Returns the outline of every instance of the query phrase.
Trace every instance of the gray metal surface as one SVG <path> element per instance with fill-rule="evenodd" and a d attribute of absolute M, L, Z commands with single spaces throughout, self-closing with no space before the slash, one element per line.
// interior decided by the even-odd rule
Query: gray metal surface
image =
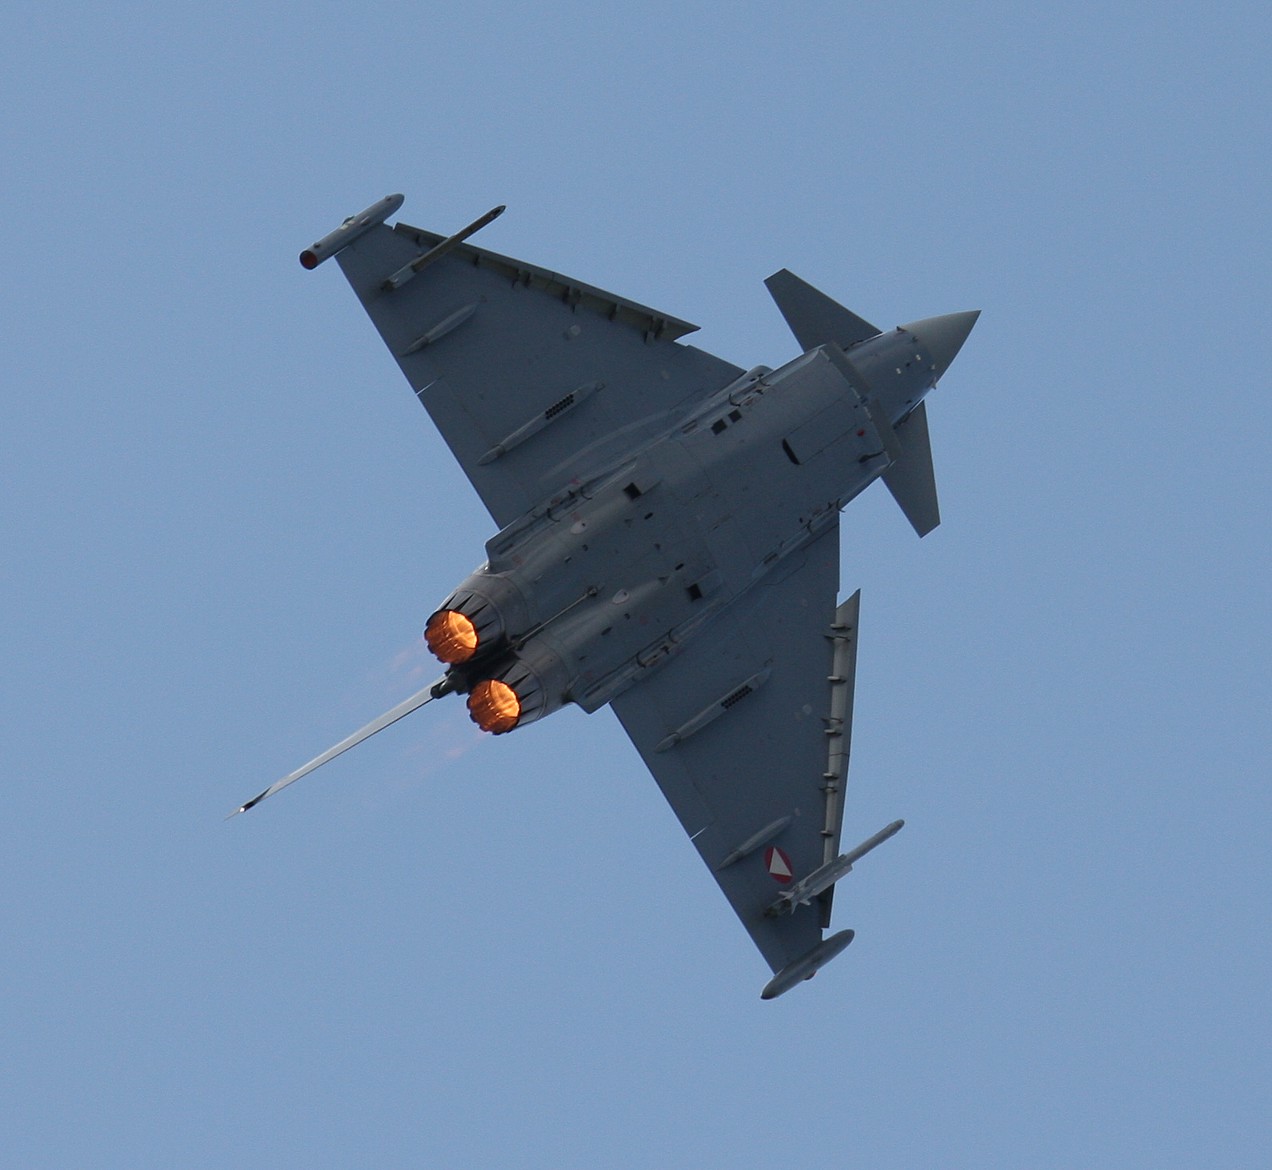
<path fill-rule="evenodd" d="M 648 680 L 616 698 L 611 705 L 712 874 L 770 966 L 779 970 L 821 940 L 820 913 L 813 905 L 781 919 L 765 916 L 765 909 L 791 880 L 822 866 L 826 802 L 827 726 L 831 708 L 832 623 L 839 577 L 838 529 L 830 529 L 801 555 L 786 575 L 757 589 Z M 669 750 L 657 750 L 665 735 L 706 703 L 730 695 L 760 669 L 771 673 L 762 686 L 734 701 L 722 716 Z M 767 848 L 779 848 L 788 860 L 775 878 Z M 752 835 L 791 818 L 758 848 Z M 749 843 L 749 855 L 725 865 L 735 850 Z"/>
<path fill-rule="evenodd" d="M 895 430 L 899 442 L 900 456 L 882 476 L 883 481 L 919 536 L 924 536 L 940 524 L 940 512 L 931 453 L 925 402 L 920 402 L 914 410 Z"/>
<path fill-rule="evenodd" d="M 667 412 L 689 403 L 738 376 L 741 369 L 674 340 L 695 326 L 539 268 L 462 243 L 398 290 L 385 290 L 384 281 L 446 238 L 416 229 L 378 225 L 338 255 L 338 262 L 404 374 L 499 526 L 509 523 L 574 478 L 583 477 L 653 435 Z M 485 463 L 482 459 L 508 437 L 577 391 L 604 382 L 586 408 L 563 413 L 529 442 Z"/>
<path fill-rule="evenodd" d="M 765 279 L 765 284 L 804 351 L 829 342 L 846 348 L 881 333 L 879 329 L 836 302 L 785 268 Z"/>

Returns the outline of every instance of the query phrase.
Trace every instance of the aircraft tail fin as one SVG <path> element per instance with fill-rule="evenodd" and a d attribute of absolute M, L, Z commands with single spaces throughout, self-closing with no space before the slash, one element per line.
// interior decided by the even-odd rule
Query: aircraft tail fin
<path fill-rule="evenodd" d="M 883 481 L 920 537 L 924 536 L 941 523 L 930 444 L 925 402 L 921 403 L 894 429 L 901 455 L 883 475 Z"/>
<path fill-rule="evenodd" d="M 881 330 L 842 306 L 786 269 L 782 269 L 765 280 L 766 286 L 802 348 L 806 351 L 832 341 L 844 348 L 879 334 Z"/>

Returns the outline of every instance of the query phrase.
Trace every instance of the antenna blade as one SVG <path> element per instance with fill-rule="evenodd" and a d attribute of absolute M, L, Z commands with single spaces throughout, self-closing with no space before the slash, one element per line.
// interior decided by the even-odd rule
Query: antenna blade
<path fill-rule="evenodd" d="M 380 716 L 304 765 L 281 779 L 233 811 L 230 817 L 246 812 L 267 798 L 305 776 L 309 773 L 421 707 L 437 696 L 434 692 L 443 680 L 438 680 Z"/>

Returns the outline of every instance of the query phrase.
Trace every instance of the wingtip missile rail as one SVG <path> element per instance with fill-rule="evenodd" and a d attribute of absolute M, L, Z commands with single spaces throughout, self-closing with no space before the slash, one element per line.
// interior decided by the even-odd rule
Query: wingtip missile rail
<path fill-rule="evenodd" d="M 399 193 L 386 196 L 355 215 L 348 217 L 340 226 L 300 253 L 299 258 L 301 265 L 308 270 L 314 269 L 325 260 L 340 251 L 373 227 L 381 223 L 400 208 L 404 202 L 404 195 Z"/>
<path fill-rule="evenodd" d="M 815 870 L 782 895 L 765 912 L 770 916 L 792 913 L 801 905 L 808 903 L 851 871 L 855 862 L 899 831 L 904 825 L 904 820 L 896 820 L 853 849 Z M 805 954 L 783 967 L 763 989 L 760 997 L 765 1000 L 776 998 L 801 982 L 810 979 L 853 941 L 855 931 L 844 930 L 824 939 Z"/>

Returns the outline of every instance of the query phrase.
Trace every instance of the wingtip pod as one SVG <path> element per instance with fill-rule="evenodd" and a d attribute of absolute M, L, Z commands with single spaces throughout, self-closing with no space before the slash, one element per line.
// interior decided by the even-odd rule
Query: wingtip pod
<path fill-rule="evenodd" d="M 357 214 L 346 219 L 340 226 L 300 253 L 299 259 L 302 266 L 308 270 L 314 269 L 325 260 L 347 246 L 371 228 L 381 223 L 400 208 L 404 201 L 404 195 L 399 193 L 386 196 Z"/>
<path fill-rule="evenodd" d="M 825 939 L 806 954 L 790 963 L 776 974 L 763 990 L 761 996 L 762 1000 L 770 1000 L 778 997 L 799 983 L 813 977 L 819 970 L 842 952 L 853 940 L 855 932 L 849 929 L 837 933 Z"/>

